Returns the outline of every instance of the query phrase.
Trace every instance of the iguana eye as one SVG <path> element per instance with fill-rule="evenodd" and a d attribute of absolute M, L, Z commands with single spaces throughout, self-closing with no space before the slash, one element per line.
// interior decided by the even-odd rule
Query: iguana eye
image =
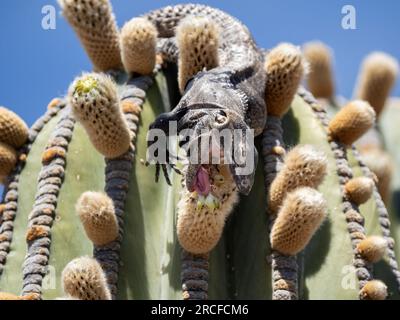
<path fill-rule="evenodd" d="M 222 125 L 226 123 L 228 118 L 227 117 L 226 113 L 222 110 L 219 110 L 215 117 L 215 121 L 218 125 Z"/>

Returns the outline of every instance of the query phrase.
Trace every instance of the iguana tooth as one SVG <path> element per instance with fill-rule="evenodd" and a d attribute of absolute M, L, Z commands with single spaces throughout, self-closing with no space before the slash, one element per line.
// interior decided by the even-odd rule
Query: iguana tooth
<path fill-rule="evenodd" d="M 66 294 L 74 298 L 82 300 L 111 300 L 111 295 L 107 285 L 106 277 L 99 263 L 94 258 L 86 257 L 81 257 L 73 260 L 67 264 L 62 273 L 62 278 L 63 288 Z"/>
<path fill-rule="evenodd" d="M 309 89 L 315 97 L 320 98 L 324 98 L 329 99 L 333 97 L 335 93 L 335 89 L 334 78 L 332 70 L 332 53 L 331 49 L 324 44 L 320 42 L 309 42 L 304 45 L 303 49 L 303 53 L 306 59 L 309 64 L 309 72 L 307 78 L 307 84 Z"/>
<path fill-rule="evenodd" d="M 203 207 L 205 203 L 205 197 L 203 195 L 199 195 L 197 201 L 197 210 L 201 210 Z"/>
<path fill-rule="evenodd" d="M 154 71 L 156 56 L 156 47 L 157 31 L 154 25 L 148 20 L 144 18 L 133 18 L 122 27 L 121 34 L 121 48 L 122 60 L 125 70 L 129 73 L 136 73 L 144 75 L 150 74 Z"/>
<path fill-rule="evenodd" d="M 212 211 L 213 211 L 219 207 L 219 200 L 210 193 L 206 196 L 205 201 L 205 205 Z"/>

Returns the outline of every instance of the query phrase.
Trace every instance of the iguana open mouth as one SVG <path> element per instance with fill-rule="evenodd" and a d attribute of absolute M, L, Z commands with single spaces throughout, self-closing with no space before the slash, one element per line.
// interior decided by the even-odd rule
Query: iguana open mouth
<path fill-rule="evenodd" d="M 210 209 L 215 209 L 219 207 L 222 201 L 224 201 L 232 191 L 236 190 L 236 186 L 228 167 L 225 165 L 200 165 L 196 166 L 192 166 L 190 169 L 193 173 L 188 175 L 187 187 L 188 191 L 192 193 L 192 197 L 197 200 L 197 205 L 198 209 L 202 209 L 204 205 Z"/>
<path fill-rule="evenodd" d="M 199 194 L 203 196 L 207 196 L 210 192 L 211 191 L 211 187 L 209 171 L 204 166 L 200 166 L 197 171 L 192 184 L 190 187 L 190 191 L 194 192 L 195 191 Z"/>

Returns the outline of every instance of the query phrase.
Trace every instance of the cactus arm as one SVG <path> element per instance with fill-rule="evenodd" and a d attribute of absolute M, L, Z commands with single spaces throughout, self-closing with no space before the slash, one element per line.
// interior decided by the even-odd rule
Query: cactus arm
<path fill-rule="evenodd" d="M 340 209 L 341 203 L 341 195 L 339 191 L 339 183 L 336 171 L 336 162 L 327 139 L 326 133 L 319 119 L 310 106 L 299 94 L 294 100 L 290 112 L 283 118 L 284 141 L 287 146 L 293 146 L 301 143 L 315 145 L 328 156 L 328 174 L 324 181 L 319 188 L 327 201 L 330 209 L 328 219 L 317 232 L 304 251 L 304 265 L 300 265 L 300 272 L 304 274 L 304 283 L 299 284 L 299 288 L 304 287 L 301 299 L 348 299 L 355 299 L 359 296 L 356 288 L 349 287 L 344 289 L 342 285 L 356 283 L 355 274 L 350 272 L 346 274 L 341 273 L 349 269 L 345 266 L 351 266 L 353 256 L 351 248 L 350 238 L 347 231 L 347 226 Z M 325 279 L 330 279 L 328 287 L 324 283 Z"/>
<path fill-rule="evenodd" d="M 58 111 L 64 107 L 64 103 L 59 100 L 59 103 L 49 110 L 31 126 L 29 133 L 29 138 L 27 144 L 21 148 L 21 156 L 15 171 L 11 177 L 9 185 L 5 189 L 5 199 L 10 192 L 19 194 L 16 200 L 5 200 L 5 208 L 1 225 L 1 229 L 2 241 L 0 243 L 0 247 L 2 254 L 0 278 L 0 288 L 6 288 L 10 291 L 18 294 L 22 286 L 22 283 L 17 275 L 13 270 L 20 270 L 26 251 L 26 245 L 25 241 L 11 241 L 14 239 L 25 239 L 25 234 L 27 217 L 32 207 L 34 200 L 34 188 L 32 188 L 32 179 L 36 179 L 41 167 L 41 163 L 37 161 L 41 156 L 47 142 L 59 118 Z M 10 251 L 12 253 L 8 258 L 7 256 Z M 20 190 L 24 190 L 24 192 L 17 192 Z"/>

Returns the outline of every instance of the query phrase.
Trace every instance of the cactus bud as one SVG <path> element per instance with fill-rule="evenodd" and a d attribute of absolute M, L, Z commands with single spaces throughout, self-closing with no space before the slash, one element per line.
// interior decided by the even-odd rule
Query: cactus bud
<path fill-rule="evenodd" d="M 366 101 L 356 100 L 349 103 L 337 113 L 329 123 L 329 130 L 332 137 L 342 143 L 348 145 L 352 144 L 371 128 L 375 121 L 375 111 Z"/>
<path fill-rule="evenodd" d="M 176 36 L 179 49 L 178 76 L 178 82 L 181 93 L 183 93 L 188 80 L 199 72 L 205 69 L 209 70 L 218 66 L 219 61 L 218 57 L 219 35 L 218 25 L 209 18 L 205 17 L 194 17 L 190 16 L 179 23 L 176 32 Z"/>
<path fill-rule="evenodd" d="M 382 198 L 386 205 L 388 204 L 391 195 L 391 191 L 390 189 L 394 168 L 393 160 L 388 153 L 378 148 L 369 148 L 362 150 L 362 157 L 365 163 L 376 176 L 378 180 L 377 183 L 377 187 Z"/>
<path fill-rule="evenodd" d="M 305 69 L 305 64 L 300 49 L 293 45 L 288 43 L 283 43 L 271 50 L 267 55 L 264 67 L 267 74 L 267 80 L 265 92 L 265 98 L 268 114 L 275 116 L 282 117 L 288 110 L 300 83 Z"/>
<path fill-rule="evenodd" d="M 345 186 L 345 191 L 347 195 L 350 199 L 353 202 L 358 205 L 365 203 L 371 197 L 373 190 L 374 185 L 374 181 L 370 178 L 366 177 L 357 177 L 348 181 Z"/>
<path fill-rule="evenodd" d="M 113 158 L 120 156 L 129 149 L 130 143 L 130 133 L 120 107 L 115 83 L 107 76 L 99 74 L 89 73 L 77 78 L 71 85 L 69 89 L 68 98 L 70 105 L 72 106 L 73 112 L 78 121 L 83 125 L 87 132 L 91 141 L 97 150 L 106 157 Z"/>
<path fill-rule="evenodd" d="M 117 27 L 114 16 L 112 12 L 111 4 L 109 0 L 58 0 L 63 12 L 64 16 L 74 29 L 94 66 L 96 71 L 106 71 L 112 69 L 119 69 L 122 65 L 120 53 L 118 27 Z"/>
<path fill-rule="evenodd" d="M 114 207 L 112 200 L 105 194 L 98 192 L 85 192 L 80 197 L 76 205 L 76 211 L 83 225 L 87 235 L 94 245 L 101 246 L 106 244 L 116 239 L 118 235 L 118 225 Z"/>
<path fill-rule="evenodd" d="M 4 107 L 0 107 L 0 141 L 11 146 L 15 148 L 19 148 L 25 143 L 28 138 L 28 128 L 24 121 L 16 114 L 10 110 Z"/>
<path fill-rule="evenodd" d="M 311 145 L 299 145 L 294 148 L 286 155 L 282 169 L 271 184 L 268 196 L 268 203 L 272 213 L 275 213 L 282 202 L 287 193 L 299 187 L 310 187 L 315 188 L 319 186 L 326 174 L 327 166 L 327 158 L 323 153 L 318 151 Z"/>
<path fill-rule="evenodd" d="M 366 57 L 362 65 L 358 82 L 358 87 L 356 90 L 356 95 L 358 99 L 368 101 L 370 105 L 374 108 L 378 117 L 383 109 L 386 101 L 395 83 L 399 68 L 398 64 L 395 58 L 382 52 L 374 52 Z"/>
<path fill-rule="evenodd" d="M 5 178 L 9 175 L 15 166 L 17 161 L 17 156 L 16 152 L 13 147 L 10 146 L 4 143 L 0 142 L 0 181 L 2 181 L 3 182 Z"/>
<path fill-rule="evenodd" d="M 62 277 L 64 292 L 71 297 L 81 300 L 111 300 L 111 295 L 107 283 L 105 275 L 99 263 L 95 259 L 88 257 L 80 257 L 69 262 L 64 269 L 62 273 Z"/>
<path fill-rule="evenodd" d="M 363 300 L 385 300 L 387 296 L 387 287 L 382 281 L 378 280 L 372 280 L 367 282 L 361 290 L 360 293 L 360 298 Z"/>
<path fill-rule="evenodd" d="M 229 169 L 225 166 L 220 166 L 220 173 L 214 167 L 210 168 L 210 174 L 214 179 L 216 174 L 224 176 L 224 184 L 212 184 L 210 193 L 204 197 L 196 192 L 190 192 L 185 188 L 182 192 L 181 198 L 178 204 L 178 212 L 177 229 L 178 239 L 182 247 L 187 251 L 193 254 L 200 254 L 207 253 L 214 248 L 221 236 L 226 219 L 231 212 L 238 199 L 238 193 L 235 182 L 230 174 Z"/>
<path fill-rule="evenodd" d="M 294 255 L 303 250 L 308 243 L 315 232 L 326 217 L 327 213 L 327 205 L 321 193 L 312 188 L 304 187 L 296 190 L 288 194 L 284 201 L 271 230 L 271 245 L 272 249 L 276 250 L 285 255 Z"/>
<path fill-rule="evenodd" d="M 156 53 L 156 46 L 157 30 L 151 22 L 144 18 L 133 18 L 122 27 L 121 34 L 121 48 L 122 60 L 124 67 L 127 72 L 138 73 L 144 75 L 152 73 L 155 65 Z"/>
<path fill-rule="evenodd" d="M 333 72 L 332 71 L 332 56 L 331 49 L 327 47 L 327 46 L 320 42 L 311 42 L 304 45 L 303 52 L 305 58 L 309 64 L 309 73 L 307 79 L 308 88 L 315 97 L 320 98 L 326 98 L 328 99 L 333 97 L 335 89 Z"/>
<path fill-rule="evenodd" d="M 368 261 L 372 263 L 375 263 L 382 259 L 386 251 L 387 246 L 387 242 L 383 237 L 379 236 L 370 236 L 358 243 L 357 248 L 358 252 Z"/>

